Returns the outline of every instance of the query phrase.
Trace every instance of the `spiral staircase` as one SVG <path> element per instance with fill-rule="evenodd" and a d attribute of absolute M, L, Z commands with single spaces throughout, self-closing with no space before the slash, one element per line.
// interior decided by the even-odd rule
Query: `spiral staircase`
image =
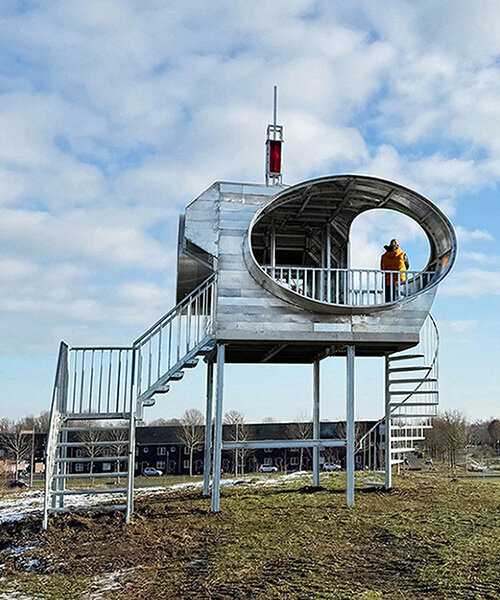
<path fill-rule="evenodd" d="M 403 463 L 407 454 L 416 450 L 417 443 L 425 438 L 425 430 L 432 427 L 432 419 L 436 414 L 439 401 L 438 394 L 438 370 L 439 332 L 434 318 L 429 314 L 420 332 L 420 341 L 417 346 L 404 352 L 387 355 L 385 361 L 385 414 L 359 441 L 356 450 L 370 476 L 365 479 L 365 483 L 378 487 L 391 488 L 392 466 Z"/>

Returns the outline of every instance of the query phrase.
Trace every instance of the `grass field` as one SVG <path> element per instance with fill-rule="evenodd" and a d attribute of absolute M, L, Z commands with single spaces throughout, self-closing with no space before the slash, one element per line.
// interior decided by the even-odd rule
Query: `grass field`
<path fill-rule="evenodd" d="M 346 508 L 344 474 L 322 476 L 323 490 L 312 490 L 308 478 L 274 487 L 235 487 L 222 490 L 221 514 L 209 514 L 208 503 L 198 491 L 184 490 L 157 495 L 137 502 L 133 525 L 125 526 L 122 513 L 60 516 L 52 521 L 48 532 L 41 532 L 38 518 L 0 525 L 1 599 L 43 598 L 47 600 L 91 598 L 130 600 L 183 599 L 289 600 L 450 599 L 498 600 L 500 596 L 500 479 L 450 479 L 444 476 L 414 473 L 395 478 L 396 489 L 389 493 L 358 489 L 355 508 Z"/>

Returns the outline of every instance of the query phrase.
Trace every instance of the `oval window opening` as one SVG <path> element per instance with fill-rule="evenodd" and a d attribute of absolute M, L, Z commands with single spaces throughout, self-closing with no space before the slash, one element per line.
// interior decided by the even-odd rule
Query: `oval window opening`
<path fill-rule="evenodd" d="M 409 217 L 393 210 L 383 209 L 373 209 L 364 212 L 354 219 L 350 231 L 350 266 L 354 269 L 379 269 L 382 255 L 385 251 L 384 246 L 389 244 L 392 239 L 397 239 L 401 248 L 408 258 L 411 271 L 422 272 L 426 267 L 430 257 L 430 247 L 428 239 L 425 233 L 418 223 Z"/>
<path fill-rule="evenodd" d="M 438 283 L 449 270 L 454 259 L 456 245 L 453 231 L 446 219 L 432 203 L 412 191 L 387 181 L 360 176 L 340 176 L 304 182 L 281 192 L 255 215 L 249 231 L 248 245 L 251 255 L 247 264 L 257 281 L 274 294 L 307 309 L 331 312 L 344 307 L 362 312 L 364 307 L 383 307 L 406 301 Z M 385 256 L 382 264 L 382 256 L 393 239 L 397 239 L 400 247 Z M 405 253 L 410 261 L 405 266 Z"/>

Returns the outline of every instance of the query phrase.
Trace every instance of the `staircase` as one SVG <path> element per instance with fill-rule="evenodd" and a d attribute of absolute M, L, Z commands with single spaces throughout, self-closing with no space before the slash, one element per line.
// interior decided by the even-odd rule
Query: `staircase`
<path fill-rule="evenodd" d="M 432 427 L 432 418 L 437 414 L 438 400 L 438 367 L 439 333 L 433 317 L 429 314 L 420 332 L 420 343 L 410 350 L 386 356 L 385 377 L 385 415 L 360 439 L 355 453 L 363 456 L 363 462 L 373 474 L 364 481 L 371 486 L 390 488 L 392 485 L 392 466 L 403 463 L 406 454 L 415 450 L 416 442 L 424 440 L 425 430 Z"/>
<path fill-rule="evenodd" d="M 49 432 L 47 436 L 43 528 L 47 527 L 49 514 L 69 511 L 70 497 L 81 496 L 94 496 L 108 500 L 102 505 L 108 509 L 125 509 L 127 523 L 133 511 L 133 500 L 135 457 L 135 429 L 137 422 L 142 420 L 144 408 L 154 405 L 157 397 L 168 393 L 171 383 L 182 379 L 186 369 L 195 368 L 200 358 L 212 352 L 214 347 L 214 325 L 216 294 L 216 275 L 213 274 L 128 347 L 71 347 L 61 341 L 52 400 Z M 76 479 L 105 480 L 105 487 L 71 487 Z M 114 471 L 93 474 L 93 466 L 99 462 L 106 462 L 114 467 Z M 92 506 L 98 506 L 96 499 L 92 499 Z M 119 485 L 123 477 L 126 486 Z"/>

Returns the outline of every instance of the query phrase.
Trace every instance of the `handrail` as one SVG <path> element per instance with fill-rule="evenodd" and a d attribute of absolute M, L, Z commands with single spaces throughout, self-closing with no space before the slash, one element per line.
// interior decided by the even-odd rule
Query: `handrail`
<path fill-rule="evenodd" d="M 137 356 L 136 383 L 136 398 L 139 398 L 154 385 L 159 385 L 167 374 L 181 369 L 183 361 L 190 359 L 191 355 L 197 351 L 213 333 L 215 320 L 216 292 L 217 274 L 213 274 L 144 333 L 134 344 L 134 352 Z"/>
<path fill-rule="evenodd" d="M 134 347 L 140 344 L 147 337 L 151 334 L 168 319 L 171 315 L 175 314 L 185 305 L 189 304 L 192 298 L 200 293 L 204 287 L 208 287 L 216 279 L 217 273 L 213 273 L 191 292 L 169 311 L 155 322 L 150 328 L 134 341 L 133 345 Z"/>
<path fill-rule="evenodd" d="M 437 273 L 436 271 L 403 271 L 391 270 L 308 267 L 285 265 L 259 265 L 263 272 L 282 287 L 301 296 L 328 304 L 348 306 L 375 306 L 394 303 L 411 297 L 426 288 L 433 280 Z"/>

